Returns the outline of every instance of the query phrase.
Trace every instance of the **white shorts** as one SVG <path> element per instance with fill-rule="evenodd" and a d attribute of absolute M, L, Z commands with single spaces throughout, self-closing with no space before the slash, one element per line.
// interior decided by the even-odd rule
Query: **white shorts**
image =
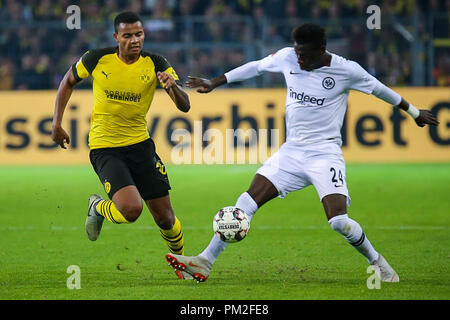
<path fill-rule="evenodd" d="M 327 143 L 315 145 L 300 146 L 287 142 L 281 146 L 279 150 L 268 159 L 264 163 L 256 172 L 271 181 L 278 191 L 279 197 L 283 198 L 290 192 L 300 190 L 312 184 L 315 188 L 321 201 L 326 195 L 333 194 L 341 194 L 347 196 L 347 205 L 350 206 L 350 199 L 346 182 L 345 162 L 342 153 L 341 149 L 336 143 Z"/>

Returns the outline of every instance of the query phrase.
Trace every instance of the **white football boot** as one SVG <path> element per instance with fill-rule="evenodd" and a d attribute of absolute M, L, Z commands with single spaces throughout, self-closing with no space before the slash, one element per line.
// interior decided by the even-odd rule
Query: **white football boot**
<path fill-rule="evenodd" d="M 175 273 L 180 280 L 183 280 L 194 279 L 190 274 L 184 271 L 179 270 L 175 269 Z"/>
<path fill-rule="evenodd" d="M 85 225 L 86 234 L 91 241 L 96 241 L 99 236 L 102 226 L 103 222 L 105 218 L 103 216 L 96 214 L 96 207 L 99 201 L 104 199 L 100 195 L 94 194 L 89 197 L 88 214 L 86 218 Z"/>
<path fill-rule="evenodd" d="M 395 270 L 390 266 L 384 257 L 380 254 L 379 253 L 379 257 L 372 265 L 372 266 L 376 274 L 380 277 L 381 281 L 386 282 L 400 282 L 399 277 Z"/>
<path fill-rule="evenodd" d="M 206 260 L 200 257 L 196 256 L 186 256 L 169 253 L 165 255 L 169 265 L 173 267 L 176 271 L 177 270 L 183 271 L 189 274 L 198 282 L 202 282 L 206 281 L 209 276 L 210 268 Z"/>

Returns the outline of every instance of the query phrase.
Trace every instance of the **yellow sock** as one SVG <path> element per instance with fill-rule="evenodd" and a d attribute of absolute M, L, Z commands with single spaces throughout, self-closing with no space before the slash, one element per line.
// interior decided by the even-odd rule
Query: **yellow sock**
<path fill-rule="evenodd" d="M 97 211 L 97 212 L 108 220 L 116 224 L 126 223 L 130 223 L 131 222 L 127 221 L 116 207 L 114 203 L 110 200 L 100 200 L 96 207 Z"/>
<path fill-rule="evenodd" d="M 170 251 L 175 254 L 183 255 L 184 251 L 183 247 L 184 243 L 183 234 L 181 224 L 181 223 L 176 216 L 175 218 L 175 222 L 172 228 L 173 229 L 168 230 L 160 229 L 161 236 L 166 242 L 168 246 Z"/>

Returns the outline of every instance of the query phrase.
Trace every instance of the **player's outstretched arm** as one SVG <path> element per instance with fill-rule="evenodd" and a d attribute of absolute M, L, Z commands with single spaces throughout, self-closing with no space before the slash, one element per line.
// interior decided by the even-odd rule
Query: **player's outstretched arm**
<path fill-rule="evenodd" d="M 255 77 L 259 75 L 264 71 L 279 72 L 277 68 L 272 66 L 273 59 L 273 55 L 268 57 L 257 61 L 252 61 L 231 70 L 220 76 L 216 77 L 212 79 L 207 79 L 189 76 L 189 81 L 186 82 L 186 85 L 190 88 L 199 88 L 196 92 L 203 93 L 207 93 L 213 90 L 217 87 L 224 84 L 229 83 L 243 81 Z"/>
<path fill-rule="evenodd" d="M 207 79 L 189 76 L 188 75 L 189 80 L 187 81 L 186 82 L 187 87 L 192 88 L 199 88 L 196 92 L 203 93 L 207 93 L 213 90 L 217 87 L 223 84 L 227 83 L 227 79 L 224 74 L 220 76 L 212 79 Z"/>
<path fill-rule="evenodd" d="M 395 107 L 397 107 L 405 111 L 413 117 L 415 121 L 418 126 L 423 127 L 426 125 L 432 125 L 436 126 L 440 123 L 439 122 L 433 115 L 430 110 L 420 109 L 420 110 L 415 107 L 407 102 L 406 100 L 402 98 L 400 104 Z"/>
<path fill-rule="evenodd" d="M 395 91 L 388 87 L 371 75 L 356 62 L 351 61 L 348 65 L 350 73 L 349 75 L 352 80 L 352 83 L 350 89 L 358 90 L 367 94 L 371 94 L 384 101 L 407 112 L 415 121 L 418 126 L 423 127 L 426 125 L 432 125 L 436 126 L 440 123 L 429 110 L 420 110 L 413 105 L 409 103 Z"/>
<path fill-rule="evenodd" d="M 69 144 L 70 140 L 69 136 L 65 130 L 61 126 L 64 111 L 68 102 L 70 98 L 74 87 L 78 81 L 75 78 L 73 74 L 72 68 L 69 68 L 61 82 L 58 89 L 56 98 L 55 107 L 52 125 L 52 140 L 61 146 L 61 148 L 66 149 L 65 143 Z"/>
<path fill-rule="evenodd" d="M 190 104 L 189 97 L 183 90 L 180 86 L 178 86 L 174 78 L 169 73 L 163 72 L 157 72 L 157 76 L 160 82 L 164 84 L 164 87 L 174 103 L 180 111 L 187 112 L 190 110 Z"/>
<path fill-rule="evenodd" d="M 420 110 L 413 105 L 409 103 L 395 91 L 381 83 L 381 82 L 370 76 L 367 76 L 366 78 L 375 82 L 374 88 L 372 94 L 386 102 L 395 106 L 403 110 L 409 114 L 415 121 L 418 126 L 423 127 L 426 125 L 432 125 L 436 126 L 440 123 L 438 121 L 429 110 L 420 109 Z M 361 73 L 364 74 L 365 70 Z"/>

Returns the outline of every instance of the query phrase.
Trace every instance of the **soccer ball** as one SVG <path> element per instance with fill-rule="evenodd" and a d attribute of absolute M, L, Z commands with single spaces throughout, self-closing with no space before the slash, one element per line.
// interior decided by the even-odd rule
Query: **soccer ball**
<path fill-rule="evenodd" d="M 242 210 L 236 207 L 232 206 L 228 206 L 219 210 L 215 216 L 213 220 L 213 229 L 216 235 L 223 241 L 231 243 L 235 242 L 240 241 L 245 238 L 248 232 L 250 227 L 250 223 L 245 214 Z"/>

